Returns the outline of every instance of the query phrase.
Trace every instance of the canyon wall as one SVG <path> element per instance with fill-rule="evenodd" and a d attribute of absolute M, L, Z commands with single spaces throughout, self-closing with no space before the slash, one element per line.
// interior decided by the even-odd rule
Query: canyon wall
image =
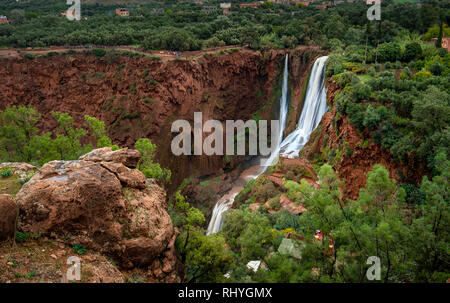
<path fill-rule="evenodd" d="M 247 50 L 241 50 L 214 54 L 208 54 L 189 60 L 178 59 L 169 61 L 133 56 L 121 56 L 111 53 L 101 58 L 85 54 L 73 54 L 45 56 L 34 59 L 3 59 L 0 68 L 0 87 L 1 109 L 13 105 L 33 105 L 43 116 L 39 126 L 42 131 L 54 130 L 56 123 L 50 112 L 57 111 L 70 113 L 79 126 L 84 120 L 84 115 L 93 116 L 105 122 L 108 132 L 114 143 L 124 146 L 132 146 L 139 137 L 147 137 L 158 145 L 157 157 L 161 164 L 172 169 L 172 189 L 179 185 L 184 178 L 191 175 L 199 176 L 218 175 L 225 166 L 237 167 L 244 157 L 234 157 L 228 165 L 223 156 L 173 156 L 170 150 L 171 139 L 177 134 L 170 131 L 171 123 L 177 119 L 187 119 L 193 126 L 193 112 L 202 111 L 204 120 L 212 119 L 223 120 L 275 119 L 277 115 L 278 98 L 281 93 L 281 77 L 285 51 L 274 51 L 263 53 Z M 289 115 L 296 118 L 300 115 L 302 87 L 318 49 L 304 47 L 291 51 L 290 66 L 292 105 Z M 290 127 L 294 126 L 297 119 L 290 118 Z"/>

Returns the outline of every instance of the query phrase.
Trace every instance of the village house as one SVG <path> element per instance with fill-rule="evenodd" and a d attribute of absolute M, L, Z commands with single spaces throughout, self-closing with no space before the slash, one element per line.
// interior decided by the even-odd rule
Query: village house
<path fill-rule="evenodd" d="M 450 51 L 450 37 L 443 37 L 442 40 L 442 45 L 441 45 L 443 49 L 446 49 L 449 53 Z M 431 41 L 431 42 L 433 45 L 436 44 L 437 38 L 433 38 Z"/>
<path fill-rule="evenodd" d="M 296 5 L 309 6 L 310 2 L 311 1 L 294 1 L 293 5 L 294 4 Z"/>
<path fill-rule="evenodd" d="M 240 9 L 241 8 L 245 8 L 248 7 L 253 8 L 257 8 L 262 4 L 264 3 L 261 1 L 258 2 L 247 3 L 239 4 Z"/>
<path fill-rule="evenodd" d="M 231 11 L 231 3 L 220 3 L 220 9 L 221 7 L 223 11 L 223 15 L 229 15 Z"/>
<path fill-rule="evenodd" d="M 7 17 L 2 15 L 0 15 L 0 24 L 9 23 L 9 21 Z"/>
<path fill-rule="evenodd" d="M 215 6 L 206 6 L 202 7 L 202 12 L 206 14 L 212 13 L 217 11 L 218 8 Z"/>
<path fill-rule="evenodd" d="M 117 15 L 124 17 L 125 16 L 130 16 L 130 13 L 128 9 L 124 8 L 116 8 L 116 11 L 115 11 Z"/>
<path fill-rule="evenodd" d="M 163 8 L 153 8 L 150 13 L 154 15 L 157 15 L 164 14 L 164 12 L 165 12 Z"/>
<path fill-rule="evenodd" d="M 268 0 L 269 2 L 283 4 L 288 4 L 292 1 L 288 0 Z"/>
<path fill-rule="evenodd" d="M 442 39 L 442 48 L 446 49 L 449 53 L 450 51 L 450 37 L 446 37 Z"/>

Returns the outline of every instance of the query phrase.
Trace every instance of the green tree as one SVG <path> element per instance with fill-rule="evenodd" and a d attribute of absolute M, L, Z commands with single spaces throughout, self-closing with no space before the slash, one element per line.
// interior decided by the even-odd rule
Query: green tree
<path fill-rule="evenodd" d="M 401 49 L 399 45 L 395 43 L 389 42 L 391 43 L 384 43 L 379 45 L 378 50 L 379 54 L 379 58 L 381 62 L 394 62 L 400 59 L 401 57 Z"/>
<path fill-rule="evenodd" d="M 224 274 L 225 274 L 233 267 L 234 263 L 231 252 L 226 250 L 226 244 L 224 239 L 221 235 L 215 234 L 207 236 L 198 231 L 193 233 L 191 239 L 186 248 L 185 270 L 189 280 L 189 282 L 224 282 L 225 280 Z"/>
<path fill-rule="evenodd" d="M 414 247 L 415 271 L 415 280 L 418 282 L 445 282 L 448 277 L 449 268 L 448 257 L 448 244 L 450 241 L 450 209 L 449 205 L 450 197 L 449 190 L 450 186 L 449 182 L 450 176 L 450 161 L 448 161 L 445 153 L 439 153 L 436 157 L 436 168 L 439 174 L 430 181 L 426 175 L 423 179 L 420 190 L 426 195 L 426 200 L 425 204 L 418 205 L 416 210 L 421 216 L 415 219 L 412 224 L 413 240 L 410 244 Z"/>
<path fill-rule="evenodd" d="M 403 54 L 403 60 L 407 62 L 411 62 L 410 61 L 419 59 L 422 57 L 422 53 L 423 53 L 421 45 L 417 42 L 413 42 L 411 43 L 410 43 L 405 46 L 405 50 Z"/>
<path fill-rule="evenodd" d="M 97 148 L 108 147 L 112 147 L 114 151 L 120 148 L 116 145 L 113 145 L 112 142 L 111 138 L 107 136 L 104 122 L 99 120 L 94 117 L 93 117 L 86 115 L 84 116 L 86 125 L 90 131 L 93 136 L 95 137 L 96 141 Z"/>
<path fill-rule="evenodd" d="M 138 164 L 138 168 L 142 171 L 147 178 L 154 178 L 164 183 L 169 183 L 171 176 L 171 171 L 167 169 L 163 169 L 158 163 L 154 162 L 154 156 L 156 149 L 156 145 L 151 143 L 150 139 L 144 138 L 140 138 L 135 142 L 135 147 L 141 154 L 141 158 Z"/>
<path fill-rule="evenodd" d="M 0 112 L 0 156 L 7 161 L 16 161 L 31 162 L 35 156 L 35 150 L 29 145 L 32 139 L 38 132 L 37 124 L 40 120 L 41 116 L 34 108 L 22 106 L 11 106 Z"/>
<path fill-rule="evenodd" d="M 57 121 L 58 125 L 56 131 L 54 142 L 54 147 L 56 151 L 59 156 L 59 159 L 74 160 L 86 153 L 92 149 L 92 145 L 83 145 L 80 140 L 84 136 L 88 133 L 85 129 L 75 127 L 73 119 L 69 114 L 65 113 L 56 112 L 52 112 L 52 114 Z"/>
<path fill-rule="evenodd" d="M 247 261 L 254 260 L 258 260 L 264 257 L 267 253 L 268 249 L 271 245 L 272 235 L 270 222 L 268 218 L 251 212 L 248 210 L 230 210 L 225 215 L 222 233 L 230 247 L 240 255 L 242 259 Z"/>
<path fill-rule="evenodd" d="M 433 133 L 437 130 L 442 130 L 448 126 L 450 122 L 450 95 L 434 86 L 430 86 L 422 95 L 422 97 L 414 102 L 414 107 L 412 111 L 412 115 L 414 119 L 414 123 L 418 129 L 420 133 L 429 135 Z"/>
<path fill-rule="evenodd" d="M 171 206 L 170 212 L 175 226 L 180 230 L 180 235 L 177 239 L 176 243 L 177 249 L 181 256 L 182 261 L 185 265 L 185 272 L 191 282 L 223 282 L 225 273 L 229 270 L 233 263 L 232 254 L 227 250 L 223 236 L 215 234 L 207 236 L 202 232 L 201 227 L 205 220 L 203 214 L 196 208 L 190 205 L 180 191 L 177 191 L 174 196 L 175 202 L 174 206 Z"/>

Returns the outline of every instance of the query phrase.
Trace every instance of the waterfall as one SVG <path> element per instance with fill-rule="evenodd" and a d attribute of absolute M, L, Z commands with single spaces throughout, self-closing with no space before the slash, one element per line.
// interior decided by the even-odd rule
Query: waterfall
<path fill-rule="evenodd" d="M 270 166 L 278 155 L 289 157 L 296 157 L 301 149 L 307 142 L 313 130 L 317 127 L 321 120 L 327 109 L 326 102 L 326 91 L 324 82 L 325 76 L 325 63 L 329 56 L 319 57 L 314 64 L 308 84 L 307 91 L 301 115 L 296 129 L 282 141 L 282 136 L 285 129 L 288 109 L 288 57 L 286 54 L 283 78 L 282 91 L 282 95 L 280 99 L 280 115 L 279 120 L 280 122 L 279 137 L 277 146 L 268 159 L 261 160 L 261 167 L 256 174 L 250 174 L 251 169 L 244 171 L 240 177 L 240 181 L 247 182 L 258 177 L 260 174 L 264 173 L 268 166 Z M 231 191 L 222 197 L 215 205 L 209 225 L 206 234 L 217 233 L 221 228 L 223 224 L 223 215 L 232 205 L 236 196 L 243 188 L 235 185 Z"/>
<path fill-rule="evenodd" d="M 279 119 L 279 130 L 278 137 L 275 141 L 277 145 L 275 152 L 272 152 L 270 157 L 266 160 L 262 160 L 262 162 L 270 163 L 273 161 L 272 156 L 274 154 L 278 154 L 281 143 L 284 130 L 286 126 L 286 122 L 288 109 L 288 53 L 285 57 L 282 86 L 282 94 L 280 98 Z M 214 207 L 209 225 L 206 234 L 217 233 L 221 228 L 223 224 L 223 214 L 232 206 L 234 199 L 241 190 L 239 187 L 234 187 L 230 192 L 219 200 Z M 257 178 L 263 171 L 259 170 L 256 174 L 248 175 L 247 178 L 243 178 L 246 184 L 249 180 Z M 265 164 L 262 164 L 264 169 Z"/>
<path fill-rule="evenodd" d="M 282 142 L 284 130 L 285 130 L 288 110 L 288 55 L 286 55 L 285 62 L 283 77 L 282 88 L 282 94 L 280 100 L 279 125 L 279 132 L 278 137 L 274 140 L 277 146 L 267 159 L 261 159 L 261 164 L 262 168 L 261 172 L 257 175 L 256 174 L 255 179 L 259 174 L 264 173 L 266 168 L 270 166 L 278 155 Z"/>
<path fill-rule="evenodd" d="M 308 141 L 311 134 L 318 125 L 327 110 L 326 99 L 326 92 L 324 80 L 325 76 L 325 63 L 329 56 L 324 56 L 317 59 L 313 67 L 308 85 L 307 91 L 302 112 L 296 129 L 285 138 L 281 144 L 280 151 L 280 155 L 287 157 L 297 157 L 299 152 Z"/>

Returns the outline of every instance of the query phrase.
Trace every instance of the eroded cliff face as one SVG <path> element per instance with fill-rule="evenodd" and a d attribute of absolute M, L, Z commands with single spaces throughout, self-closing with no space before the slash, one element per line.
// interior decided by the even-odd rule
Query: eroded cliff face
<path fill-rule="evenodd" d="M 325 114 L 319 126 L 312 134 L 309 142 L 300 153 L 300 157 L 314 162 L 316 160 L 327 162 L 331 164 L 339 175 L 345 182 L 342 188 L 342 193 L 345 198 L 358 199 L 360 188 L 364 187 L 366 183 L 367 173 L 372 169 L 375 164 L 381 164 L 388 169 L 391 178 L 395 178 L 399 182 L 404 178 L 418 181 L 424 173 L 410 171 L 412 170 L 401 163 L 395 162 L 388 150 L 385 149 L 371 140 L 370 133 L 366 130 L 363 134 L 359 133 L 356 127 L 352 125 L 348 118 L 339 115 L 336 110 L 335 105 L 335 94 L 339 89 L 336 83 L 329 81 L 327 84 L 328 91 L 327 96 L 327 102 L 331 110 Z"/>
<path fill-rule="evenodd" d="M 158 145 L 157 159 L 165 166 L 172 170 L 172 182 L 170 190 L 176 188 L 187 176 L 221 176 L 223 168 L 232 169 L 238 167 L 245 157 L 233 157 L 227 160 L 222 156 L 174 156 L 170 149 L 171 140 L 175 135 L 170 130 L 172 122 L 178 119 L 186 119 L 193 125 L 194 112 L 202 111 L 203 120 L 216 119 L 220 121 L 241 119 L 245 121 L 253 118 L 276 119 L 285 51 L 274 51 L 263 53 L 246 50 L 205 56 L 189 60 L 175 60 L 164 62 L 148 58 L 107 55 L 102 58 L 84 54 L 58 55 L 30 60 L 19 59 L 3 60 L 0 69 L 0 97 L 2 101 L 0 108 L 13 105 L 32 105 L 44 116 L 39 127 L 44 131 L 54 130 L 57 121 L 51 116 L 52 111 L 68 112 L 79 125 L 84 122 L 84 115 L 93 116 L 105 122 L 110 136 L 117 145 L 132 146 L 138 138 L 147 137 Z M 302 87 L 318 49 L 304 47 L 291 52 L 290 67 L 292 98 L 290 116 L 298 117 L 301 110 Z M 290 128 L 294 126 L 297 118 L 290 118 Z"/>

